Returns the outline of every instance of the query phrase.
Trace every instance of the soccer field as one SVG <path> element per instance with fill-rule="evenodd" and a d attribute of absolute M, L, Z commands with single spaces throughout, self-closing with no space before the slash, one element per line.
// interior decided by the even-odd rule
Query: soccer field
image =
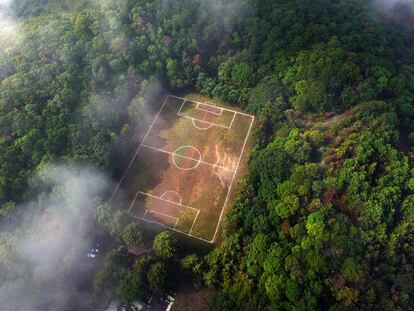
<path fill-rule="evenodd" d="M 173 96 L 168 96 L 139 146 L 115 191 L 110 201 L 117 202 L 128 202 L 127 208 L 130 214 L 139 219 L 162 226 L 210 243 L 215 241 L 220 223 L 229 200 L 232 189 L 237 178 L 238 171 L 254 121 L 254 116 L 218 106 L 212 103 L 203 103 Z"/>

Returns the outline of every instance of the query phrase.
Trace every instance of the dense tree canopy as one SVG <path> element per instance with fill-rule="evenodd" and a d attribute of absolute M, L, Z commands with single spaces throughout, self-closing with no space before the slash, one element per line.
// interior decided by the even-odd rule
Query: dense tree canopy
<path fill-rule="evenodd" d="M 109 299 L 115 294 L 123 303 L 145 298 L 149 292 L 165 292 L 173 282 L 169 269 L 171 262 L 218 292 L 212 303 L 212 310 L 337 310 L 356 309 L 411 310 L 414 304 L 414 180 L 412 160 L 414 141 L 414 37 L 402 26 L 394 23 L 371 5 L 371 1 L 347 0 L 259 0 L 228 1 L 174 0 L 36 1 L 16 0 L 11 7 L 14 33 L 0 33 L 0 259 L 1 299 L 18 287 L 24 288 L 16 259 L 18 241 L 28 225 L 24 214 L 43 209 L 48 203 L 44 198 L 57 189 L 35 180 L 34 175 L 53 162 L 63 162 L 73 167 L 88 163 L 119 179 L 127 164 L 125 159 L 140 138 L 137 134 L 148 126 L 149 115 L 158 108 L 164 91 L 195 89 L 202 94 L 219 98 L 257 116 L 248 168 L 228 215 L 221 244 L 204 258 L 191 254 L 181 259 L 176 237 L 170 231 L 159 234 L 153 242 L 154 255 L 133 256 L 123 247 L 108 253 L 94 280 L 94 300 Z M 116 243 L 132 247 L 150 247 L 139 226 L 125 212 L 102 203 L 96 210 L 96 222 L 108 232 Z M 69 250 L 65 266 L 73 266 L 74 258 Z M 34 301 L 40 297 L 35 288 L 31 296 Z M 75 291 L 66 294 L 76 296 Z"/>
<path fill-rule="evenodd" d="M 177 255 L 177 247 L 178 247 L 176 238 L 174 236 L 170 231 L 163 231 L 155 237 L 153 244 L 153 248 L 156 255 L 164 259 L 172 259 L 176 257 Z"/>

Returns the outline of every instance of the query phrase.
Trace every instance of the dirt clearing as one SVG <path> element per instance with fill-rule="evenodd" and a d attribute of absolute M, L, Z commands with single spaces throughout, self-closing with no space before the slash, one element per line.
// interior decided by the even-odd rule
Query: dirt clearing
<path fill-rule="evenodd" d="M 125 207 L 134 216 L 142 220 L 163 226 L 204 241 L 215 242 L 219 225 L 226 207 L 229 203 L 229 196 L 237 178 L 237 174 L 243 154 L 247 152 L 246 145 L 255 117 L 207 102 L 203 103 L 172 96 L 168 96 L 133 157 L 111 200 L 116 203 L 129 202 Z"/>

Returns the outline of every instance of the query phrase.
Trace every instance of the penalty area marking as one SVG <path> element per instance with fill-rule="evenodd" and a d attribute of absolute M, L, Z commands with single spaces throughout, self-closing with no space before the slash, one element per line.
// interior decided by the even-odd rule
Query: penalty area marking
<path fill-rule="evenodd" d="M 173 229 L 174 228 L 177 226 L 179 218 L 175 217 L 162 213 L 151 210 L 149 210 L 147 209 L 145 214 L 144 215 L 145 218 L 148 213 L 150 214 L 154 214 L 169 218 L 176 221 L 175 222 Z"/>
<path fill-rule="evenodd" d="M 234 114 L 231 122 L 229 126 L 229 129 L 231 129 L 235 120 L 237 114 Z"/>
<path fill-rule="evenodd" d="M 132 207 L 136 200 L 139 194 L 161 200 L 162 201 L 170 203 L 176 205 L 180 207 L 187 208 L 197 212 L 200 210 L 183 204 L 168 200 L 162 198 L 151 194 L 140 191 L 137 191 L 137 192 L 132 202 L 128 211 L 129 213 L 132 208 Z"/>
<path fill-rule="evenodd" d="M 156 224 L 164 228 L 166 228 L 174 231 L 180 234 L 197 239 L 201 241 L 206 242 L 211 244 L 213 242 L 206 239 L 190 234 L 174 228 L 157 221 L 152 220 L 148 219 L 138 216 L 132 215 L 132 217 L 149 223 Z"/>
<path fill-rule="evenodd" d="M 208 104 L 206 101 L 206 103 L 194 102 L 197 103 L 196 108 L 196 109 L 213 114 L 217 116 L 221 116 L 223 112 L 223 110 L 219 107 L 215 105 Z M 203 105 L 210 107 L 214 107 L 219 110 L 220 110 L 220 113 L 212 111 L 207 109 L 201 108 L 198 106 Z"/>
<path fill-rule="evenodd" d="M 200 130 L 207 130 L 213 127 L 215 125 L 204 121 L 198 121 L 194 119 L 192 121 L 194 127 Z M 208 126 L 204 128 L 205 127 L 201 127 L 196 124 L 196 122 L 207 124 Z"/>
<path fill-rule="evenodd" d="M 174 96 L 170 96 L 183 101 L 177 113 L 178 116 L 184 117 L 189 119 L 192 120 L 193 124 L 197 129 L 204 130 L 205 128 L 201 128 L 196 125 L 195 121 L 206 124 L 208 124 L 211 126 L 207 129 L 211 128 L 212 126 L 216 126 L 221 127 L 225 129 L 231 129 L 233 123 L 237 114 L 239 114 L 244 115 L 234 110 L 227 109 L 214 105 L 207 103 L 203 103 L 195 101 L 187 100 L 187 99 Z M 197 118 L 186 115 L 182 111 L 183 108 L 186 103 L 187 102 L 196 104 L 195 109 L 203 111 L 219 117 L 222 115 L 223 111 L 231 112 L 233 115 L 232 119 L 229 125 L 227 126 L 203 120 L 197 119 Z M 200 105 L 203 105 L 207 107 L 212 107 L 216 109 L 220 110 L 220 113 L 215 112 L 207 109 L 199 108 Z"/>
<path fill-rule="evenodd" d="M 235 110 L 222 107 L 219 107 L 222 110 L 225 111 L 231 112 L 248 117 L 252 119 L 254 119 L 254 116 L 250 115 L 246 113 L 240 112 Z M 184 101 L 184 102 L 188 101 L 190 101 L 184 98 L 172 95 L 169 95 L 169 97 L 176 98 L 176 99 Z M 208 103 L 200 103 L 200 104 L 213 107 L 218 108 L 218 106 L 216 105 L 212 105 Z M 184 104 L 183 102 L 183 105 L 180 107 L 182 108 Z M 192 101 L 198 103 L 200 102 Z"/>
<path fill-rule="evenodd" d="M 191 233 L 199 216 L 200 210 L 183 204 L 161 198 L 167 193 L 170 192 L 175 192 L 181 197 L 177 192 L 173 191 L 167 191 L 160 197 L 147 193 L 139 191 L 138 190 L 129 208 L 128 213 L 131 214 L 131 210 L 137 198 L 138 194 L 154 198 L 176 205 L 180 207 L 185 208 L 192 210 L 196 212 L 196 216 L 195 216 L 191 227 L 189 233 L 184 232 L 176 229 L 175 228 L 178 223 L 179 218 L 175 217 L 165 214 L 146 209 L 143 217 L 132 215 L 134 217 L 138 219 L 146 221 L 151 223 L 155 223 L 164 227 L 171 229 L 175 231 L 200 240 L 210 243 L 213 242 L 193 235 Z M 174 227 L 169 226 L 160 222 L 146 218 L 148 213 L 153 213 L 170 218 L 176 220 Z"/>
<path fill-rule="evenodd" d="M 191 235 L 191 233 L 193 229 L 195 224 L 200 212 L 200 210 L 198 210 L 193 222 L 189 232 L 190 237 Z"/>
<path fill-rule="evenodd" d="M 175 217 L 162 213 L 151 210 L 148 210 L 147 208 L 148 213 L 151 214 L 151 213 L 166 217 L 172 219 L 176 221 L 178 221 L 178 219 L 179 218 Z"/>
<path fill-rule="evenodd" d="M 180 195 L 179 196 L 178 192 L 171 190 L 167 190 L 169 191 L 165 191 L 161 196 L 160 199 L 163 199 L 166 194 L 169 193 L 173 193 L 178 196 L 179 200 L 179 204 L 182 204 L 182 199 Z M 173 201 L 166 199 L 168 201 L 175 202 Z"/>
<path fill-rule="evenodd" d="M 230 126 L 227 126 L 211 122 L 203 120 L 202 120 L 192 117 L 185 115 L 184 115 L 181 113 L 177 113 L 178 116 L 186 118 L 192 120 L 193 122 L 196 121 L 201 122 L 215 126 L 223 128 L 229 130 L 230 128 Z"/>

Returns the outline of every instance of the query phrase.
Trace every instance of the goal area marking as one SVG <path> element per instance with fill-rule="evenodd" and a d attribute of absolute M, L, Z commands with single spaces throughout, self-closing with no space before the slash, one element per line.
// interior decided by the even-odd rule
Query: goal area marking
<path fill-rule="evenodd" d="M 245 114 L 239 112 L 234 110 L 228 109 L 214 105 L 210 103 L 202 103 L 174 96 L 170 96 L 172 97 L 183 101 L 183 102 L 177 114 L 178 116 L 186 118 L 192 120 L 194 126 L 199 129 L 205 129 L 200 127 L 196 125 L 196 121 L 201 123 L 211 125 L 207 129 L 211 128 L 212 126 L 216 126 L 221 127 L 227 129 L 231 129 L 235 119 L 238 114 L 247 116 L 252 117 L 252 116 Z M 203 120 L 187 114 L 183 110 L 183 109 L 187 103 L 192 104 L 196 110 L 201 111 L 214 116 L 219 117 L 223 116 L 223 112 L 232 113 L 232 118 L 228 125 L 219 124 L 211 121 Z M 214 109 L 221 111 L 219 112 L 215 112 Z M 205 108 L 199 108 L 204 107 Z"/>

